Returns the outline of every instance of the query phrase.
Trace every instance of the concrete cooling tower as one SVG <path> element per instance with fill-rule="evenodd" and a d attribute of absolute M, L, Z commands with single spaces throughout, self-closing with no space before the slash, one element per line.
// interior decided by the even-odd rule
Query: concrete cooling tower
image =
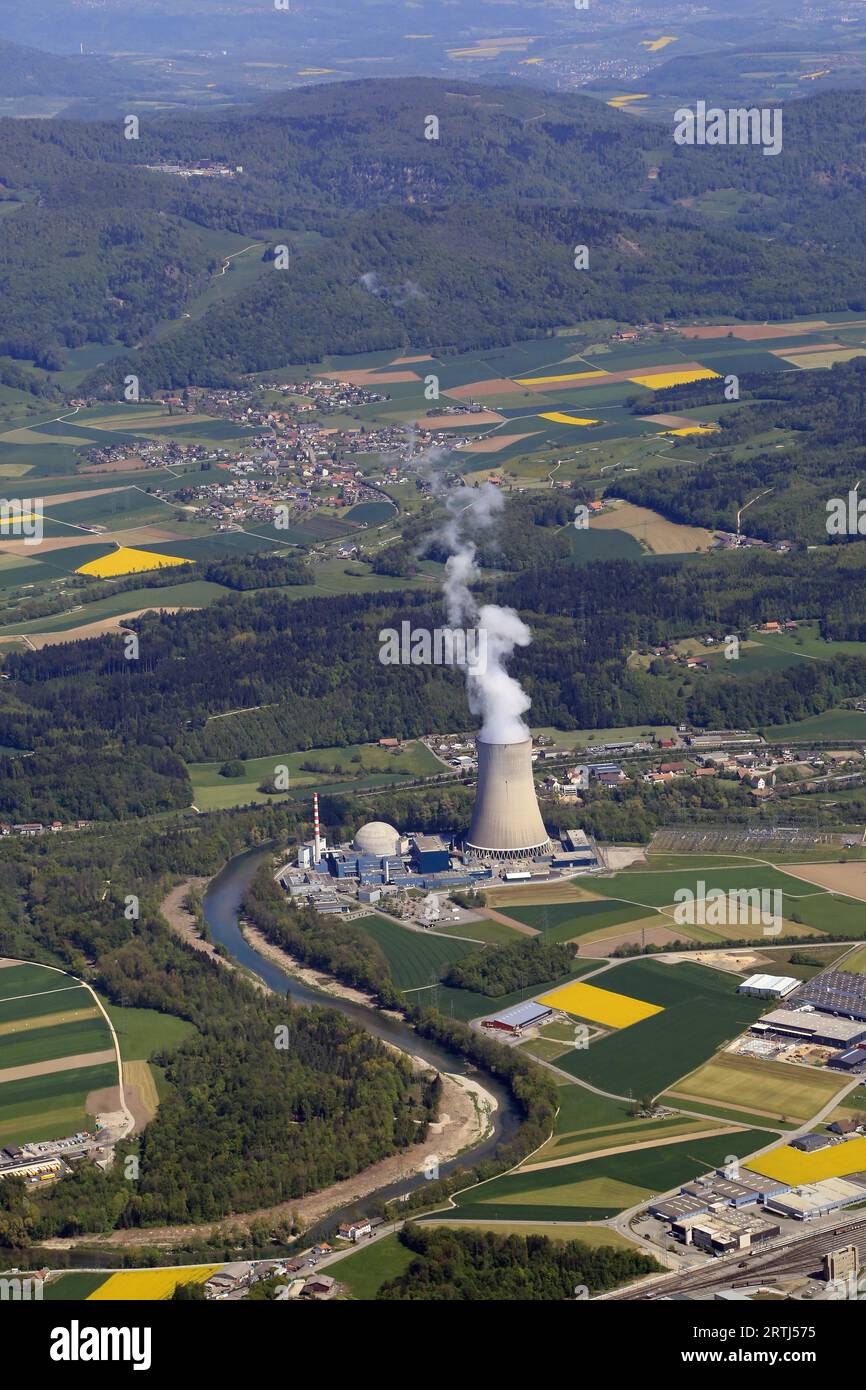
<path fill-rule="evenodd" d="M 532 771 L 532 739 L 510 744 L 489 743 L 477 739 L 478 775 L 476 798 L 471 825 L 464 844 L 465 853 L 489 858 L 516 859 L 549 852 L 550 844 L 538 805 Z"/>

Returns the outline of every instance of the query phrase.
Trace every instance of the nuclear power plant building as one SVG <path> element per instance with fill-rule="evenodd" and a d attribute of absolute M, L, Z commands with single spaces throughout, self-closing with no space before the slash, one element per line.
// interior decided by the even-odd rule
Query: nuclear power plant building
<path fill-rule="evenodd" d="M 594 840 L 581 829 L 562 830 L 552 843 L 542 819 L 535 788 L 531 737 L 514 743 L 492 743 L 479 738 L 476 742 L 478 765 L 477 789 L 469 831 L 463 834 L 458 826 L 444 833 L 405 832 L 386 821 L 370 821 L 359 826 L 350 842 L 329 845 L 319 825 L 318 795 L 313 796 L 314 837 L 298 846 L 296 862 L 282 866 L 275 878 L 295 901 L 311 900 L 320 911 L 349 913 L 359 902 L 372 905 L 395 895 L 445 893 L 464 888 L 481 888 L 492 879 L 501 878 L 507 882 L 552 878 L 598 872 L 604 865 Z"/>
<path fill-rule="evenodd" d="M 538 805 L 532 768 L 532 738 L 512 744 L 487 743 L 479 738 L 477 742 L 478 764 L 477 790 L 471 825 L 464 844 L 465 854 L 486 859 L 516 860 L 543 856 L 551 852 L 551 845 Z"/>

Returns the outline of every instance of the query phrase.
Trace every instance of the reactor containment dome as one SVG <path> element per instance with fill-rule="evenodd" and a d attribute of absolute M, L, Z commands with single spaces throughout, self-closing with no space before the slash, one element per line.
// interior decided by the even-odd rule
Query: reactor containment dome
<path fill-rule="evenodd" d="M 464 844 L 465 853 L 483 858 L 520 859 L 550 853 L 550 842 L 539 810 L 532 770 L 532 739 L 512 744 L 490 743 L 477 739 L 478 775 L 476 798 L 470 829 Z"/>
<path fill-rule="evenodd" d="M 396 828 L 389 823 L 374 821 L 365 824 L 358 830 L 352 843 L 352 848 L 359 853 L 381 858 L 394 856 L 400 853 L 400 835 Z"/>

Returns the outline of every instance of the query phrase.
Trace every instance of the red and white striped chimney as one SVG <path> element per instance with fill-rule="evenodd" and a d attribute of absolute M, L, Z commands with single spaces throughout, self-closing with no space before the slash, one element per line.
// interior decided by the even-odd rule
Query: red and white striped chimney
<path fill-rule="evenodd" d="M 314 863 L 318 864 L 321 859 L 321 849 L 320 826 L 318 799 L 318 794 L 314 791 L 313 796 L 314 841 L 313 854 Z"/>

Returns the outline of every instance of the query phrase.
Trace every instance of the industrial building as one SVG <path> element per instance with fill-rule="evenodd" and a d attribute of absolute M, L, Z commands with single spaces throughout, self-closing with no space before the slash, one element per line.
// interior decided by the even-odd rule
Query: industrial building
<path fill-rule="evenodd" d="M 838 1070 L 852 1074 L 856 1073 L 866 1068 L 866 1046 L 860 1044 L 838 1054 L 828 1062 L 828 1066 Z"/>
<path fill-rule="evenodd" d="M 682 1187 L 679 1195 L 648 1204 L 650 1213 L 661 1220 L 677 1223 L 702 1214 L 728 1207 L 737 1210 L 766 1200 L 768 1196 L 785 1194 L 789 1189 L 789 1184 L 742 1168 L 735 1179 L 728 1177 L 724 1170 L 719 1170 L 713 1175 L 700 1178 Z"/>
<path fill-rule="evenodd" d="M 804 1153 L 813 1153 L 828 1147 L 832 1142 L 830 1135 L 813 1133 L 804 1135 L 790 1141 L 789 1146 Z"/>
<path fill-rule="evenodd" d="M 419 835 L 414 838 L 412 849 L 412 862 L 417 872 L 424 874 L 447 872 L 451 866 L 449 849 L 441 837 L 433 835 Z"/>
<path fill-rule="evenodd" d="M 497 1014 L 482 1020 L 482 1027 L 495 1031 L 499 1031 L 519 1035 L 528 1027 L 542 1024 L 553 1018 L 555 1010 L 534 1001 L 528 1001 L 513 1006 Z"/>
<path fill-rule="evenodd" d="M 671 1234 L 682 1242 L 717 1256 L 725 1255 L 737 1251 L 747 1251 L 781 1234 L 779 1223 L 768 1220 L 762 1215 L 727 1209 L 709 1214 L 689 1216 L 671 1225 Z"/>
<path fill-rule="evenodd" d="M 551 847 L 538 804 L 532 768 L 532 738 L 511 744 L 489 743 L 479 738 L 477 742 L 478 774 L 476 797 L 470 829 L 464 844 L 464 853 L 485 860 L 506 860 L 523 859 L 550 855 Z"/>
<path fill-rule="evenodd" d="M 798 1004 L 811 1004 L 817 1009 L 833 1014 L 845 1016 L 858 1020 L 866 1021 L 866 974 L 856 974 L 835 970 L 827 970 L 818 975 L 811 981 L 801 986 L 797 1000 Z"/>
<path fill-rule="evenodd" d="M 852 1047 L 866 1039 L 866 1022 L 841 1018 L 822 1013 L 813 1008 L 801 1009 L 790 1008 L 774 1010 L 762 1016 L 749 1030 L 758 1035 L 773 1033 L 796 1040 L 832 1047 Z"/>
<path fill-rule="evenodd" d="M 866 1200 L 866 1187 L 849 1179 L 833 1178 L 810 1184 L 804 1184 L 784 1194 L 766 1198 L 765 1203 L 766 1209 L 780 1215 L 799 1220 L 814 1220 L 850 1205 Z"/>
<path fill-rule="evenodd" d="M 764 974 L 755 974 L 746 979 L 738 988 L 738 993 L 752 997 L 765 998 L 785 998 L 802 983 L 793 977 L 775 976 Z"/>

